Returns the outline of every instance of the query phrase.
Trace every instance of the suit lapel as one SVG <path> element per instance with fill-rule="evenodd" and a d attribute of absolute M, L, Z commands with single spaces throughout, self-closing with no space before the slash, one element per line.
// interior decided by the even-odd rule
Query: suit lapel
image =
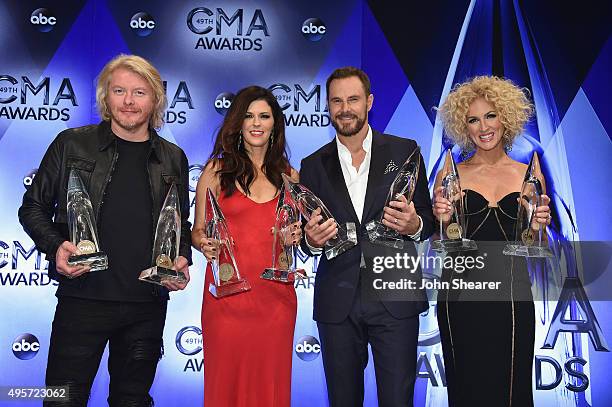
<path fill-rule="evenodd" d="M 378 208 L 379 207 L 372 204 L 379 199 L 386 199 L 386 194 L 388 191 L 384 191 L 384 197 L 381 197 L 381 191 L 380 187 L 383 183 L 384 173 L 386 162 L 391 156 L 388 150 L 388 145 L 384 141 L 381 134 L 373 129 L 372 150 L 368 180 L 362 220 L 364 223 L 371 218 L 372 214 L 370 213 L 374 207 Z"/>
<path fill-rule="evenodd" d="M 329 145 L 322 157 L 322 163 L 333 189 L 338 192 L 333 194 L 342 202 L 338 207 L 346 208 L 351 219 L 357 224 L 359 223 L 358 218 L 356 214 L 346 186 L 339 159 L 336 141 L 335 138 Z"/>

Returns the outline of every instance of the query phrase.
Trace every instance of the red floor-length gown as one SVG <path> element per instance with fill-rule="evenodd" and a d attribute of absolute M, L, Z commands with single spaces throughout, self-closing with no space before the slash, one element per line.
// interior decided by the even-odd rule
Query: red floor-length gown
<path fill-rule="evenodd" d="M 218 201 L 233 239 L 237 265 L 241 275 L 249 281 L 252 290 L 218 299 L 213 297 L 208 288 L 213 279 L 209 264 L 206 272 L 202 311 L 202 323 L 204 354 L 204 407 L 290 407 L 291 383 L 291 365 L 297 302 L 293 285 L 264 280 L 259 277 L 266 267 L 271 267 L 272 234 L 278 197 L 265 203 L 254 202 L 237 189 L 229 198 L 222 193 Z"/>

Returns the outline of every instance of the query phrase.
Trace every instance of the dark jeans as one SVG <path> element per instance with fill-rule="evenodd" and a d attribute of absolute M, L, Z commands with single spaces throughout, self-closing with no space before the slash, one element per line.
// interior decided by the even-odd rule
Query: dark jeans
<path fill-rule="evenodd" d="M 68 400 L 57 402 L 44 402 L 43 406 L 86 406 L 92 384 L 107 342 L 109 346 L 108 368 L 110 379 L 108 402 L 110 406 L 125 407 L 151 406 L 154 402 L 148 393 L 153 382 L 158 362 L 163 353 L 162 335 L 166 316 L 166 302 L 122 302 L 100 301 L 67 297 L 59 297 L 52 328 L 46 375 L 46 386 L 68 386 Z"/>

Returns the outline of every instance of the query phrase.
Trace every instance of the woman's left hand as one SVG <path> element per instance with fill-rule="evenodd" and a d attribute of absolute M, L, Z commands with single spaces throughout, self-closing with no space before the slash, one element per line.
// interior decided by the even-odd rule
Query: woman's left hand
<path fill-rule="evenodd" d="M 541 225 L 545 226 L 550 225 L 551 221 L 550 207 L 548 206 L 550 202 L 550 198 L 546 195 L 541 195 L 541 205 L 536 208 L 534 215 L 532 219 L 532 226 L 531 224 L 532 229 L 536 231 L 539 230 Z"/>

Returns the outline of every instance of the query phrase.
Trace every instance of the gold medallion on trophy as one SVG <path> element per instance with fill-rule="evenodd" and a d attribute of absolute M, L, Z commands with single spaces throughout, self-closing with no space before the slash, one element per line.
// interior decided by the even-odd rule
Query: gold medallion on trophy
<path fill-rule="evenodd" d="M 161 254 L 157 256 L 156 261 L 156 265 L 159 267 L 163 267 L 168 269 L 172 268 L 173 264 L 173 262 L 169 256 L 165 254 Z"/>
<path fill-rule="evenodd" d="M 221 281 L 226 282 L 233 278 L 234 272 L 234 268 L 231 264 L 227 263 L 224 263 L 219 265 L 219 277 Z"/>
<path fill-rule="evenodd" d="M 283 251 L 284 252 L 281 252 L 278 258 L 278 265 L 281 270 L 285 270 L 289 269 L 290 264 L 292 264 L 293 260 L 292 255 Z"/>
<path fill-rule="evenodd" d="M 533 244 L 535 240 L 533 230 L 532 232 L 531 228 L 526 228 L 521 234 L 521 238 L 523 243 L 527 246 L 529 246 Z"/>
<path fill-rule="evenodd" d="M 96 252 L 96 247 L 94 243 L 92 241 L 88 240 L 82 240 L 78 242 L 77 247 L 81 252 L 81 254 L 91 254 Z"/>
<path fill-rule="evenodd" d="M 461 238 L 462 232 L 461 226 L 457 223 L 452 223 L 447 226 L 446 231 L 447 237 L 450 239 L 457 239 Z"/>

